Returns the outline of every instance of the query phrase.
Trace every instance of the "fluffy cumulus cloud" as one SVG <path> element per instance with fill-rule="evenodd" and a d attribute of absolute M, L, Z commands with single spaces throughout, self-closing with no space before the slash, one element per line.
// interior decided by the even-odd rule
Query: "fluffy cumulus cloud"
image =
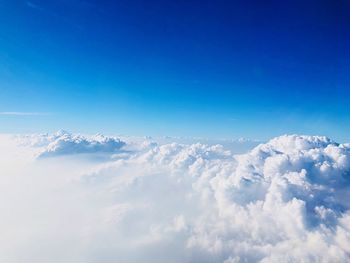
<path fill-rule="evenodd" d="M 34 147 L 42 148 L 42 150 L 39 154 L 39 157 L 48 157 L 64 155 L 85 154 L 97 153 L 100 154 L 117 152 L 121 150 L 125 144 L 124 142 L 117 138 L 113 137 L 108 137 L 98 134 L 99 135 L 90 136 L 74 135 L 65 131 L 61 130 L 54 134 L 50 135 L 48 134 L 20 136 L 18 138 L 23 145 L 30 145 Z"/>
<path fill-rule="evenodd" d="M 1 157 L 1 204 L 3 214 L 0 224 L 2 230 L 0 260 L 4 262 L 27 262 L 28 257 L 37 262 L 251 262 L 350 262 L 350 145 L 337 143 L 325 137 L 292 135 L 278 137 L 238 155 L 220 145 L 168 143 L 162 144 L 147 140 L 134 142 L 111 137 L 74 135 L 63 132 L 52 135 L 32 135 L 13 138 L 1 136 Z M 108 158 L 93 158 L 103 152 Z"/>

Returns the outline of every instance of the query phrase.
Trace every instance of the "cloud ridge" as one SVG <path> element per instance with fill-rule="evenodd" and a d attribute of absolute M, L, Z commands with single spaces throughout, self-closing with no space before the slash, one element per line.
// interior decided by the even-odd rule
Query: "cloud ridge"
<path fill-rule="evenodd" d="M 61 180 L 64 188 L 72 189 L 71 195 L 79 195 L 81 199 L 68 211 L 79 211 L 85 207 L 79 214 L 84 215 L 70 232 L 84 231 L 84 240 L 77 234 L 76 238 L 84 244 L 80 254 L 85 258 L 74 262 L 98 262 L 97 259 L 112 262 L 117 258 L 127 262 L 289 262 L 350 262 L 350 206 L 348 202 L 350 195 L 350 145 L 338 143 L 326 137 L 320 136 L 284 135 L 257 146 L 246 153 L 238 155 L 220 145 L 168 143 L 162 145 L 146 141 L 134 143 L 140 145 L 133 150 L 119 154 L 121 150 L 128 148 L 132 143 L 125 143 L 114 137 L 73 135 L 65 132 L 60 132 L 52 135 L 22 137 L 22 143 L 32 149 L 40 149 L 45 158 L 33 159 L 34 164 L 44 169 L 46 178 Z M 78 162 L 70 157 L 79 153 L 102 153 L 108 154 L 110 158 L 90 163 Z M 66 209 L 72 204 L 64 203 L 58 216 L 67 217 Z M 55 175 L 55 164 L 64 170 Z M 48 235 L 47 240 L 53 240 L 56 236 Z M 75 176 L 73 181 L 66 180 Z M 60 179 L 63 173 L 65 180 Z"/>

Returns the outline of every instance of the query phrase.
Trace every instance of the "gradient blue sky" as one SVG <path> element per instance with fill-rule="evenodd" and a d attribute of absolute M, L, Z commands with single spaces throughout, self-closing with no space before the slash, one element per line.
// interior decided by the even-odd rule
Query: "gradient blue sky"
<path fill-rule="evenodd" d="M 258 139 L 264 139 L 286 133 L 301 133 L 326 135 L 341 141 L 350 141 L 350 87 L 350 1 L 345 0 L 291 1 L 206 1 L 178 0 L 157 1 L 37 0 L 0 0 L 0 132 L 34 132 L 53 131 L 61 128 L 79 132 L 122 133 L 136 135 L 147 135 L 194 136 L 220 138 L 248 137 Z"/>

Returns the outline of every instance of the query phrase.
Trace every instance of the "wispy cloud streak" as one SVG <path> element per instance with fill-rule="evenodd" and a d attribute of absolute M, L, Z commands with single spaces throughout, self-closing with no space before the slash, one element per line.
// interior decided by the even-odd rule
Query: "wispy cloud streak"
<path fill-rule="evenodd" d="M 45 9 L 40 6 L 32 2 L 28 1 L 26 3 L 28 7 L 39 10 L 43 10 L 42 11 Z"/>
<path fill-rule="evenodd" d="M 76 23 L 67 17 L 60 14 L 55 11 L 49 9 L 41 5 L 34 3 L 30 1 L 27 1 L 26 3 L 28 7 L 35 10 L 40 11 L 44 14 L 47 15 L 54 17 L 64 22 L 65 23 L 70 25 L 78 29 L 82 29 L 82 26 Z"/>
<path fill-rule="evenodd" d="M 0 115 L 11 116 L 45 116 L 50 115 L 49 113 L 39 112 L 18 112 L 10 111 L 6 112 L 6 111 L 4 112 L 0 112 Z"/>

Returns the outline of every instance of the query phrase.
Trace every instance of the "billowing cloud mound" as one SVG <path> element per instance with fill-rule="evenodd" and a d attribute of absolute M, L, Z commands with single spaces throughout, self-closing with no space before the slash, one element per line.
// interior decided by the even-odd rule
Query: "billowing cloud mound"
<path fill-rule="evenodd" d="M 89 137 L 81 135 L 73 135 L 65 131 L 60 131 L 52 135 L 46 134 L 42 135 L 20 136 L 20 140 L 25 144 L 29 145 L 43 148 L 40 153 L 38 157 L 46 157 L 64 155 L 78 154 L 101 153 L 111 153 L 119 151 L 126 144 L 118 138 L 112 137 L 108 137 L 101 135 L 89 136 Z"/>
<path fill-rule="evenodd" d="M 51 202 L 39 208 L 42 213 L 31 212 L 26 216 L 31 219 L 20 223 L 28 227 L 28 235 L 17 240 L 15 235 L 6 237 L 7 253 L 0 254 L 0 261 L 24 262 L 28 255 L 34 255 L 36 262 L 125 262 L 350 262 L 350 206 L 348 202 L 350 195 L 350 145 L 336 143 L 325 137 L 292 135 L 279 137 L 258 146 L 244 154 L 236 155 L 219 145 L 189 144 L 172 143 L 168 144 L 144 143 L 135 151 L 128 151 L 122 156 L 111 153 L 111 158 L 97 163 L 71 161 L 70 157 L 60 158 L 57 172 L 55 165 L 56 157 L 22 162 L 26 173 L 22 180 L 40 180 L 43 187 L 35 190 Z M 33 197 L 28 203 L 18 202 L 11 205 L 21 210 L 23 206 L 36 208 L 39 201 Z M 15 222 L 10 221 L 6 224 L 0 222 L 0 227 L 6 229 L 16 229 Z M 47 253 L 39 252 L 40 244 L 45 245 Z M 10 171 L 21 177 L 22 171 Z M 56 216 L 52 223 L 50 220 L 52 213 Z M 36 222 L 49 222 L 42 226 Z M 60 255 L 59 261 L 52 255 Z M 74 219 L 67 223 L 66 217 Z M 52 209 L 51 201 L 56 205 Z"/>
<path fill-rule="evenodd" d="M 349 261 L 350 244 L 349 239 L 349 206 L 345 199 L 349 189 L 350 175 L 350 148 L 332 142 L 325 137 L 283 136 L 257 147 L 248 153 L 235 158 L 237 163 L 231 172 L 219 172 L 210 182 L 213 197 L 218 210 L 214 223 L 206 219 L 197 229 L 190 239 L 190 244 L 201 247 L 207 250 L 227 254 L 229 262 L 253 262 L 257 261 L 268 262 L 296 262 L 304 260 L 304 262 L 344 262 Z"/>

